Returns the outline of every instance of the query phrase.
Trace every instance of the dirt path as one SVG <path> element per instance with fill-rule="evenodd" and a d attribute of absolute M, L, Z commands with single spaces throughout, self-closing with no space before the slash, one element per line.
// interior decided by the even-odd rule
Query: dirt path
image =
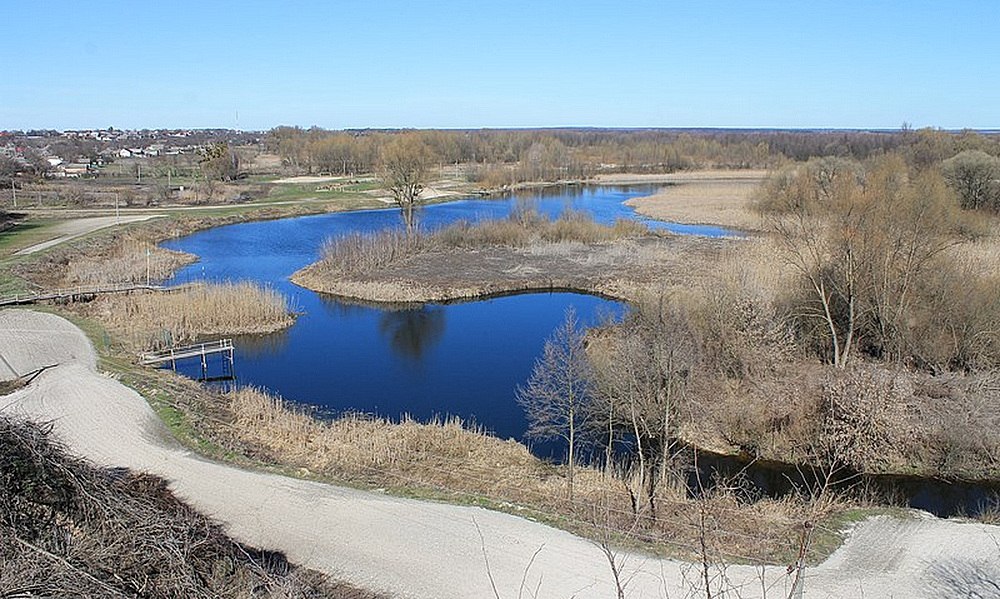
<path fill-rule="evenodd" d="M 104 228 L 117 225 L 144 221 L 165 216 L 161 214 L 143 214 L 141 215 L 105 216 L 100 217 L 80 218 L 64 221 L 51 226 L 48 231 L 53 238 L 19 250 L 14 255 L 28 255 Z"/>
<path fill-rule="evenodd" d="M 481 509 L 410 500 L 230 467 L 201 458 L 178 446 L 141 396 L 109 377 L 97 373 L 95 353 L 81 331 L 59 316 L 22 310 L 0 310 L 0 355 L 18 375 L 56 363 L 27 387 L 0 400 L 0 410 L 54 422 L 56 434 L 75 452 L 100 464 L 126 466 L 164 476 L 178 495 L 227 525 L 231 534 L 248 544 L 285 551 L 292 560 L 365 587 L 408 598 L 492 598 L 490 572 L 502 597 L 517 597 L 524 581 L 524 596 L 606 598 L 615 596 L 606 558 L 595 545 L 570 534 L 517 517 Z M 923 518 L 904 520 L 877 518 L 859 525 L 845 545 L 822 565 L 807 572 L 805 597 L 997 597 L 991 581 L 1000 579 L 1000 527 Z M 628 598 L 686 597 L 698 574 L 691 564 L 621 553 Z M 761 586 L 756 569 L 734 565 L 723 572 L 728 582 L 742 587 L 741 598 L 759 597 Z M 786 596 L 784 568 L 771 568 L 765 573 L 773 597 Z"/>

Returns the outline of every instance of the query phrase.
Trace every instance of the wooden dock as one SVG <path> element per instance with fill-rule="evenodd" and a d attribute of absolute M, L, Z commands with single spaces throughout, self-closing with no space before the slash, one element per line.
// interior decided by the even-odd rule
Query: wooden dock
<path fill-rule="evenodd" d="M 235 379 L 234 360 L 234 346 L 231 339 L 222 339 L 215 341 L 169 348 L 165 350 L 150 352 L 144 352 L 139 355 L 140 360 L 143 365 L 157 365 L 169 362 L 172 368 L 176 371 L 177 360 L 200 358 L 202 373 L 201 380 L 231 380 Z M 228 371 L 224 376 L 208 377 L 208 356 L 214 354 L 225 354 Z"/>
<path fill-rule="evenodd" d="M 144 352 L 140 354 L 140 359 L 143 365 L 154 365 L 186 358 L 201 357 L 216 353 L 227 353 L 231 355 L 234 350 L 232 339 L 222 339 L 220 340 L 185 346 L 180 346 L 154 352 Z"/>

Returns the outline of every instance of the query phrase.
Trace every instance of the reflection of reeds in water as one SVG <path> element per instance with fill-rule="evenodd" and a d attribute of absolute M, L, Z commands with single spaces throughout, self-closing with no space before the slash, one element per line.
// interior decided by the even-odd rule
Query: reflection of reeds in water
<path fill-rule="evenodd" d="M 268 334 L 257 334 L 239 335 L 234 338 L 234 343 L 241 353 L 252 358 L 258 358 L 271 356 L 279 354 L 283 352 L 287 349 L 289 342 L 287 330 L 282 330 Z"/>

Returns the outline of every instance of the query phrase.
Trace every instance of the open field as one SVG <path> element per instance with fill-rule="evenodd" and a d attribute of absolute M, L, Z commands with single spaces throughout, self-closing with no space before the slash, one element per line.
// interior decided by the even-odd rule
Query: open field
<path fill-rule="evenodd" d="M 0 351 L 16 372 L 27 372 L 42 365 L 58 364 L 27 387 L 4 399 L 4 410 L 36 418 L 54 420 L 56 434 L 75 451 L 101 464 L 127 466 L 167 477 L 175 494 L 223 523 L 239 541 L 285 550 L 291 561 L 338 576 L 360 586 L 405 597 L 459 598 L 491 596 L 491 576 L 499 589 L 515 592 L 523 578 L 543 596 L 606 597 L 615 594 L 607 559 L 599 547 L 571 535 L 523 519 L 481 509 L 413 501 L 244 470 L 206 461 L 179 448 L 141 396 L 95 371 L 96 355 L 80 331 L 59 317 L 19 310 L 0 311 Z M 901 520 L 882 517 L 857 524 L 844 546 L 822 565 L 806 570 L 806 597 L 906 595 L 919 598 L 985 592 L 998 567 L 994 540 L 1000 527 L 921 518 Z M 690 589 L 691 564 L 619 551 L 614 553 L 632 592 L 656 597 L 664 588 L 673 596 L 686 596 Z M 787 593 L 785 567 L 760 569 L 748 566 L 727 566 L 725 580 L 742 587 L 742 597 L 759 597 L 761 571 L 773 593 Z M 400 535 L 400 522 L 405 522 L 410 534 Z"/>

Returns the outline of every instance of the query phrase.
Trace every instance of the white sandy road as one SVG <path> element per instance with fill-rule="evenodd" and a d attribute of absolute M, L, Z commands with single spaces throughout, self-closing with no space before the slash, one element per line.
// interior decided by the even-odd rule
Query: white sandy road
<path fill-rule="evenodd" d="M 527 576 L 525 597 L 564 598 L 607 598 L 615 596 L 605 558 L 592 543 L 555 529 L 509 515 L 479 509 L 403 499 L 241 469 L 205 460 L 178 446 L 141 396 L 107 376 L 97 373 L 94 351 L 80 330 L 58 316 L 21 310 L 0 310 L 0 380 L 55 364 L 24 389 L 0 399 L 0 410 L 54 423 L 57 435 L 75 452 L 99 464 L 131 467 L 164 476 L 178 495 L 225 524 L 234 537 L 256 546 L 284 551 L 294 561 L 369 588 L 404 597 L 435 599 L 493 597 L 483 551 L 502 597 L 518 597 L 526 564 L 538 553 Z M 1000 580 L 1000 527 L 920 517 L 906 520 L 876 518 L 859 525 L 844 546 L 822 565 L 807 571 L 806 598 L 855 597 L 1000 597 L 993 581 Z M 688 564 L 628 554 L 624 568 L 628 598 L 686 597 L 696 571 Z M 744 586 L 741 598 L 761 596 L 757 571 L 748 567 L 729 567 L 725 573 L 730 582 Z M 783 567 L 767 571 L 772 597 L 785 596 Z"/>

